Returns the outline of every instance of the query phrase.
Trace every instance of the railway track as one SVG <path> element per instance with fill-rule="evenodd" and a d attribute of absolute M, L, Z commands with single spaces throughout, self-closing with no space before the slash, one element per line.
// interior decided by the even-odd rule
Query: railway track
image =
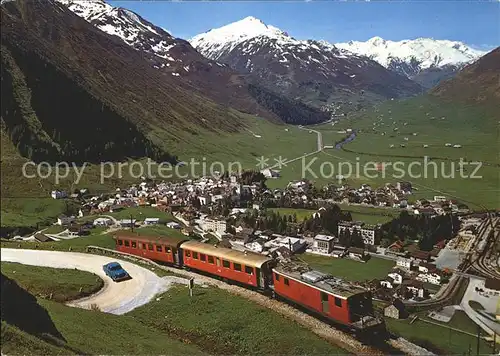
<path fill-rule="evenodd" d="M 487 241 L 477 257 L 473 260 L 473 255 L 469 253 L 467 258 L 459 269 L 450 280 L 449 284 L 443 293 L 438 298 L 428 301 L 410 303 L 406 302 L 405 305 L 409 308 L 416 308 L 416 309 L 437 307 L 450 304 L 456 296 L 458 292 L 468 284 L 468 279 L 472 276 L 474 271 L 479 272 L 479 277 L 483 276 L 491 278 L 499 278 L 500 274 L 491 271 L 486 265 L 486 252 L 490 250 L 491 244 L 496 244 L 499 236 L 495 236 L 495 230 L 499 223 L 497 219 L 488 214 L 487 218 L 478 230 L 478 237 L 470 249 L 474 251 L 486 234 Z M 493 237 L 489 234 L 492 233 Z"/>
<path fill-rule="evenodd" d="M 87 252 L 117 256 L 134 261 L 138 261 L 163 270 L 172 272 L 178 275 L 189 278 L 194 278 L 208 285 L 215 286 L 231 293 L 253 301 L 286 317 L 309 329 L 314 333 L 328 341 L 341 347 L 346 350 L 355 354 L 370 355 L 403 354 L 415 356 L 426 355 L 432 355 L 432 353 L 402 338 L 391 337 L 388 341 L 377 341 L 376 345 L 363 342 L 354 337 L 353 335 L 334 326 L 295 308 L 289 304 L 273 299 L 268 296 L 258 292 L 232 284 L 204 275 L 195 272 L 163 265 L 146 258 L 119 251 L 104 248 L 96 246 L 87 246 Z"/>

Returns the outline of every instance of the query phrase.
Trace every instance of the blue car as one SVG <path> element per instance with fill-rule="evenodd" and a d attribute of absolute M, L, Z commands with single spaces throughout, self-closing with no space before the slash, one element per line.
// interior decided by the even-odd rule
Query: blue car
<path fill-rule="evenodd" d="M 103 266 L 103 270 L 107 276 L 109 276 L 112 280 L 116 282 L 128 279 L 130 279 L 130 277 L 128 273 L 123 269 L 119 263 L 115 262 L 111 262 Z"/>

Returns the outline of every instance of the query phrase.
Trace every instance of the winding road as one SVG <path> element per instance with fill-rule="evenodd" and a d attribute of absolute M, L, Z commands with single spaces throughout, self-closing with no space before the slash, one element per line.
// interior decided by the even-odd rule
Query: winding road
<path fill-rule="evenodd" d="M 151 301 L 156 295 L 167 290 L 173 282 L 179 283 L 178 277 L 160 277 L 151 271 L 147 269 L 127 261 L 114 259 L 109 257 L 81 253 L 39 250 L 11 249 L 1 248 L 1 262 L 15 262 L 29 265 L 47 267 L 76 269 L 93 273 L 103 279 L 104 287 L 97 293 L 85 298 L 69 302 L 67 305 L 86 309 L 90 309 L 92 305 L 96 305 L 101 311 L 119 315 L 124 314 Z M 118 261 L 132 278 L 121 282 L 113 282 L 102 270 L 103 265 L 113 261 Z"/>

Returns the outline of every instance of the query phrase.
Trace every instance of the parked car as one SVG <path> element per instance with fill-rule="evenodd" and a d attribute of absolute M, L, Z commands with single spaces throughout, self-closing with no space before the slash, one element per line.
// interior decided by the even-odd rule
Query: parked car
<path fill-rule="evenodd" d="M 129 274 L 126 272 L 118 262 L 112 262 L 103 266 L 103 270 L 107 276 L 109 276 L 112 280 L 116 282 L 128 279 L 130 278 Z"/>

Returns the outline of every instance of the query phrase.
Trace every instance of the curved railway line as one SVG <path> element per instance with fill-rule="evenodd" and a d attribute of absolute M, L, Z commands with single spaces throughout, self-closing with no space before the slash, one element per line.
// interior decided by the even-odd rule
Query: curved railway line
<path fill-rule="evenodd" d="M 227 283 L 223 281 L 204 274 L 197 273 L 192 270 L 187 270 L 161 264 L 147 258 L 119 251 L 109 249 L 97 246 L 87 246 L 87 252 L 109 255 L 113 255 L 134 261 L 138 261 L 163 270 L 168 271 L 187 278 L 195 278 L 201 283 L 217 287 L 227 291 L 232 294 L 237 295 L 257 303 L 262 306 L 280 314 L 290 319 L 307 328 L 319 336 L 355 354 L 370 355 L 400 354 L 413 355 L 417 356 L 422 355 L 432 355 L 432 353 L 402 338 L 391 335 L 388 340 L 380 340 L 375 343 L 367 343 L 358 339 L 351 334 L 338 327 L 317 318 L 308 313 L 298 309 L 289 304 L 270 297 L 262 293 L 233 284 Z"/>
<path fill-rule="evenodd" d="M 451 303 L 460 291 L 467 286 L 469 277 L 471 276 L 473 271 L 478 273 L 478 277 L 483 276 L 489 278 L 500 278 L 500 274 L 496 271 L 492 271 L 486 264 L 488 251 L 492 251 L 491 247 L 496 245 L 499 237 L 496 230 L 499 225 L 499 220 L 488 213 L 486 219 L 483 223 L 478 232 L 478 237 L 468 253 L 466 259 L 459 268 L 458 273 L 454 274 L 446 288 L 438 297 L 432 300 L 420 302 L 415 302 L 411 303 L 407 302 L 404 304 L 409 308 L 429 308 L 444 305 Z M 483 239 L 486 233 L 486 241 L 478 256 L 474 258 L 473 253 L 477 248 Z"/>

